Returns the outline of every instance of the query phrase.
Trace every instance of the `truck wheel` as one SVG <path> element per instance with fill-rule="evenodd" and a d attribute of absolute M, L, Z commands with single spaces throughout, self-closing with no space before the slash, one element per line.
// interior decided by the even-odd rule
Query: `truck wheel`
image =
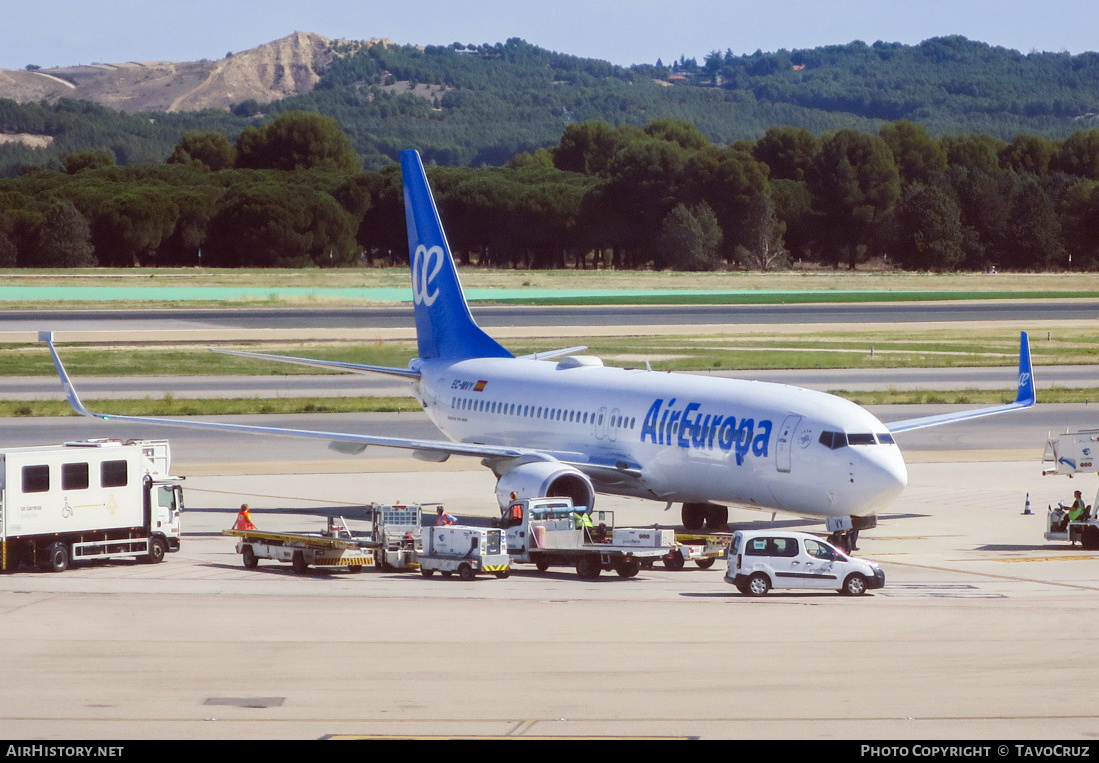
<path fill-rule="evenodd" d="M 258 565 L 258 559 L 251 545 L 243 545 L 241 553 L 243 566 L 247 569 L 255 569 Z"/>
<path fill-rule="evenodd" d="M 535 562 L 536 569 L 540 572 L 546 572 L 550 567 L 549 563 L 541 560 Z"/>
<path fill-rule="evenodd" d="M 350 573 L 362 573 L 364 567 L 360 564 L 355 564 L 347 566 Z"/>
<path fill-rule="evenodd" d="M 579 577 L 586 580 L 596 579 L 599 575 L 601 571 L 601 564 L 598 559 L 587 557 L 579 560 L 576 564 L 576 572 Z"/>
<path fill-rule="evenodd" d="M 771 584 L 769 579 L 765 573 L 755 573 L 750 577 L 745 586 L 745 591 L 747 595 L 755 597 L 764 596 L 771 589 Z"/>
<path fill-rule="evenodd" d="M 499 579 L 505 579 L 509 577 L 511 572 L 509 568 L 503 570 L 497 571 L 493 574 Z"/>
<path fill-rule="evenodd" d="M 631 559 L 618 562 L 614 566 L 615 571 L 620 577 L 627 578 L 635 577 L 640 571 L 641 565 L 639 560 L 635 559 Z"/>
<path fill-rule="evenodd" d="M 1099 549 L 1099 528 L 1094 526 L 1090 526 L 1085 528 L 1081 541 L 1082 549 L 1091 550 Z"/>
<path fill-rule="evenodd" d="M 421 567 L 420 573 L 424 578 L 428 578 L 432 577 L 435 571 L 434 569 L 430 569 Z"/>
<path fill-rule="evenodd" d="M 46 548 L 46 557 L 45 568 L 54 572 L 63 572 L 68 568 L 70 561 L 70 553 L 67 544 L 60 542 L 55 542 Z"/>
<path fill-rule="evenodd" d="M 696 560 L 697 566 L 701 569 L 708 569 L 712 567 L 715 562 L 715 558 L 704 558 Z"/>
<path fill-rule="evenodd" d="M 840 591 L 845 595 L 855 596 L 864 594 L 867 590 L 867 582 L 864 576 L 858 573 L 853 573 L 845 579 L 843 589 Z"/>
<path fill-rule="evenodd" d="M 464 563 L 459 566 L 458 571 L 459 577 L 464 581 L 472 581 L 475 577 L 475 573 L 472 567 L 468 563 Z"/>
<path fill-rule="evenodd" d="M 164 559 L 167 552 L 166 544 L 163 538 L 156 537 L 149 540 L 148 553 L 145 561 L 150 564 L 155 564 L 160 563 Z"/>
<path fill-rule="evenodd" d="M 307 571 L 309 566 L 305 559 L 302 551 L 294 551 L 292 558 L 292 568 L 296 574 L 305 574 Z"/>
<path fill-rule="evenodd" d="M 673 552 L 664 556 L 662 560 L 665 568 L 669 570 L 676 571 L 684 569 L 685 563 L 681 554 L 677 552 Z"/>

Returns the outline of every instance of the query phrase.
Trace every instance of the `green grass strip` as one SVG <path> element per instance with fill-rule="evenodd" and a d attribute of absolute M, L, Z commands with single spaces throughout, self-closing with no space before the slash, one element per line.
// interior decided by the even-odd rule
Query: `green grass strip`
<path fill-rule="evenodd" d="M 159 399 L 150 398 L 86 401 L 85 405 L 93 411 L 128 416 L 191 416 L 395 412 L 417 412 L 422 409 L 413 397 L 359 397 L 178 399 L 167 396 Z M 1013 401 L 1013 393 L 1006 390 L 891 390 L 860 392 L 834 390 L 830 393 L 849 399 L 861 405 L 996 405 Z M 0 401 L 0 417 L 52 417 L 76 415 L 65 401 Z M 1099 388 L 1065 388 L 1055 387 L 1038 392 L 1039 403 L 1082 403 L 1099 402 Z"/>

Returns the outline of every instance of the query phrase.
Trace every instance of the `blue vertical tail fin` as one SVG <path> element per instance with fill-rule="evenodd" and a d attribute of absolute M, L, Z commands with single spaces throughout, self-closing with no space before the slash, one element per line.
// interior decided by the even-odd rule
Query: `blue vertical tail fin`
<path fill-rule="evenodd" d="M 453 258 L 427 180 L 418 152 L 407 149 L 401 153 L 402 175 L 419 357 L 424 358 L 514 357 L 511 353 L 484 332 L 474 321 L 463 293 Z"/>

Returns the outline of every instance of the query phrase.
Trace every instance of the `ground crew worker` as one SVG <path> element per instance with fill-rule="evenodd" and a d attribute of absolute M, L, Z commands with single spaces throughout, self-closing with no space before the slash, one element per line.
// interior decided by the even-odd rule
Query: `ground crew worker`
<path fill-rule="evenodd" d="M 445 512 L 443 506 L 437 507 L 437 518 L 434 526 L 446 526 L 455 524 L 457 520 L 453 515 Z"/>
<path fill-rule="evenodd" d="M 251 519 L 250 515 L 249 504 L 242 504 L 235 523 L 233 529 L 238 530 L 255 530 L 256 528 Z"/>
<path fill-rule="evenodd" d="M 1076 521 L 1084 516 L 1087 510 L 1087 508 L 1082 498 L 1081 491 L 1078 490 L 1074 492 L 1074 502 L 1069 510 L 1068 521 Z"/>

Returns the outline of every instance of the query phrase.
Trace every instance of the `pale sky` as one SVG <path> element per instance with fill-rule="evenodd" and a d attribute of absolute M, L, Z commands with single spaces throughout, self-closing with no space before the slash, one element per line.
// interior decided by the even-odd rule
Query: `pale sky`
<path fill-rule="evenodd" d="M 497 43 L 514 36 L 550 50 L 622 64 L 668 62 L 683 55 L 701 60 L 709 51 L 730 49 L 737 54 L 848 43 L 854 40 L 917 43 L 930 37 L 954 34 L 1027 53 L 1033 50 L 1078 53 L 1099 48 L 1099 2 L 1089 0 L 655 0 L 356 0 L 58 0 L 50 3 L 0 0 L 6 31 L 0 51 L 0 68 L 45 67 L 103 62 L 216 59 L 300 31 L 347 39 L 389 38 L 403 44 Z"/>

